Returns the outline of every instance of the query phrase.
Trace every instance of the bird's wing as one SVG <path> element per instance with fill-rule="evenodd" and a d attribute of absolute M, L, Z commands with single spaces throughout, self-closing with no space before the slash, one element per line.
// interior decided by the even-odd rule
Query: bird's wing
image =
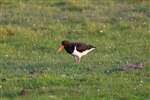
<path fill-rule="evenodd" d="M 82 52 L 89 49 L 94 48 L 96 48 L 94 46 L 85 44 L 84 43 L 80 44 L 82 43 L 76 43 L 76 47 L 77 51 Z"/>

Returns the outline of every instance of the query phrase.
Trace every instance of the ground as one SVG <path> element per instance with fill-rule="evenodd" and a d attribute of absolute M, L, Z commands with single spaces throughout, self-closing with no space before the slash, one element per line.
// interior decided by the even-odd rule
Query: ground
<path fill-rule="evenodd" d="M 149 93 L 150 89 L 150 29 L 149 25 L 150 21 L 149 0 L 75 0 L 0 0 L 0 100 L 150 100 L 150 95 Z M 90 53 L 82 59 L 80 64 L 75 64 L 73 57 L 64 52 L 58 53 L 56 51 L 60 43 L 64 39 L 75 41 L 79 41 L 95 45 L 97 49 Z M 127 64 L 133 64 L 136 63 L 144 63 L 144 69 L 133 69 L 126 71 L 119 71 L 109 72 L 109 70 L 120 67 Z"/>

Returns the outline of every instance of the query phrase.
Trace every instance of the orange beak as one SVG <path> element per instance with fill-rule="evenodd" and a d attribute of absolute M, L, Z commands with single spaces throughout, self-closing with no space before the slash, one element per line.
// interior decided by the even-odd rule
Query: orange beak
<path fill-rule="evenodd" d="M 59 50 L 58 48 L 57 52 L 63 51 L 61 50 L 64 49 L 64 45 L 60 45 Z"/>

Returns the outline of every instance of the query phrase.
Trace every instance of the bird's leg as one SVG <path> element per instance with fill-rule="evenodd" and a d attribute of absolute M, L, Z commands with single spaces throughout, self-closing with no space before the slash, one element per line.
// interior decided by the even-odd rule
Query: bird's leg
<path fill-rule="evenodd" d="M 77 57 L 77 64 L 81 63 L 80 62 L 80 57 Z"/>
<path fill-rule="evenodd" d="M 75 60 L 76 64 L 77 62 L 77 56 L 74 56 Z"/>
<path fill-rule="evenodd" d="M 81 59 L 79 56 L 79 64 Z"/>
<path fill-rule="evenodd" d="M 76 56 L 75 55 L 75 60 L 78 65 L 80 62 L 80 57 Z"/>

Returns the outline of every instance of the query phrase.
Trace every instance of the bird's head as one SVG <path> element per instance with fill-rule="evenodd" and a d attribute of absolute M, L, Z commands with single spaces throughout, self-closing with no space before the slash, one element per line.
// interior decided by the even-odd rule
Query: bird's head
<path fill-rule="evenodd" d="M 65 45 L 66 45 L 70 42 L 66 40 L 63 40 L 60 45 L 57 51 L 58 52 L 62 51 L 64 49 Z"/>

